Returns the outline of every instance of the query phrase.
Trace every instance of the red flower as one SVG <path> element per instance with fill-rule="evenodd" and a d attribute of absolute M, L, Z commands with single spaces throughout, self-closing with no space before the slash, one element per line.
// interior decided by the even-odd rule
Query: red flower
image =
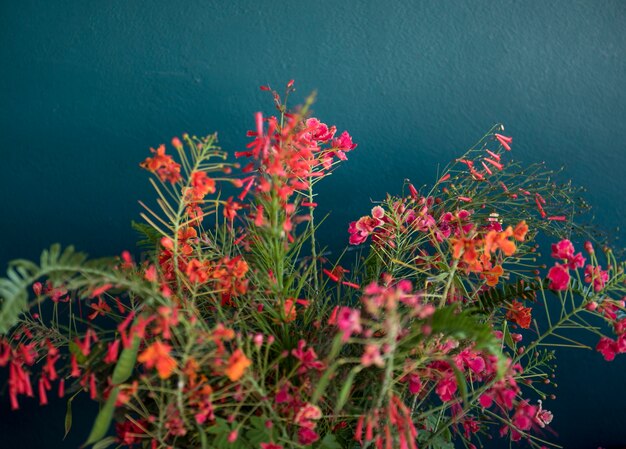
<path fill-rule="evenodd" d="M 530 326 L 532 317 L 531 314 L 532 308 L 523 307 L 522 303 L 516 300 L 514 300 L 512 304 L 512 308 L 507 311 L 506 318 L 511 321 L 517 323 L 521 328 L 528 329 Z"/>
<path fill-rule="evenodd" d="M 610 361 L 614 360 L 615 356 L 618 351 L 617 343 L 613 340 L 606 337 L 602 337 L 596 346 L 596 350 L 601 353 L 606 361 Z"/>
<path fill-rule="evenodd" d="M 595 292 L 601 291 L 604 287 L 609 277 L 607 271 L 602 270 L 601 266 L 596 266 L 588 265 L 585 269 L 585 282 L 589 283 L 593 283 L 593 287 Z"/>
<path fill-rule="evenodd" d="M 496 133 L 495 136 L 496 138 L 502 146 L 503 147 L 508 151 L 512 150 L 511 149 L 510 144 L 511 144 L 513 139 L 510 137 L 506 136 Z"/>
<path fill-rule="evenodd" d="M 208 177 L 206 173 L 202 171 L 197 171 L 192 173 L 190 182 L 191 186 L 191 196 L 194 201 L 198 201 L 203 199 L 207 194 L 211 193 L 215 193 L 216 189 L 214 180 Z"/>
<path fill-rule="evenodd" d="M 568 267 L 557 263 L 549 271 L 547 277 L 550 281 L 549 286 L 550 289 L 558 291 L 563 291 L 567 290 L 569 283 L 570 277 Z"/>
<path fill-rule="evenodd" d="M 165 154 L 165 146 L 161 145 L 155 150 L 151 148 L 151 152 L 155 154 L 153 158 L 148 157 L 139 165 L 142 167 L 156 174 L 162 182 L 168 181 L 173 184 L 181 180 L 180 170 L 181 166 L 173 160 L 171 156 Z"/>

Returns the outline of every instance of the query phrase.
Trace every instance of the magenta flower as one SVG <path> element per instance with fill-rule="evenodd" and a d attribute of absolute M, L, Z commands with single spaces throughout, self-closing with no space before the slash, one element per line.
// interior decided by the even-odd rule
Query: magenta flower
<path fill-rule="evenodd" d="M 297 349 L 293 349 L 291 352 L 292 355 L 301 362 L 301 366 L 299 367 L 298 372 L 300 374 L 306 373 L 309 369 L 321 370 L 325 367 L 324 363 L 318 360 L 318 357 L 313 348 L 309 347 L 309 348 L 305 350 L 306 344 L 305 340 L 300 340 Z"/>
<path fill-rule="evenodd" d="M 443 402 L 446 402 L 452 400 L 457 390 L 457 384 L 451 373 L 442 378 L 438 383 L 435 390 L 437 394 Z"/>
<path fill-rule="evenodd" d="M 306 427 L 301 427 L 298 432 L 298 439 L 299 443 L 306 446 L 311 444 L 315 442 L 319 439 L 319 435 L 313 430 Z"/>
<path fill-rule="evenodd" d="M 564 239 L 559 242 L 555 244 L 552 244 L 552 255 L 551 253 L 552 258 L 569 260 L 574 254 L 574 247 L 571 241 L 566 239 Z"/>
<path fill-rule="evenodd" d="M 513 423 L 518 429 L 523 430 L 529 430 L 531 427 L 536 415 L 537 411 L 537 407 L 535 406 L 529 405 L 527 401 L 523 401 L 519 403 L 515 413 L 513 417 Z"/>
<path fill-rule="evenodd" d="M 593 283 L 593 287 L 596 292 L 600 291 L 604 288 L 609 277 L 607 271 L 602 270 L 601 266 L 596 266 L 588 265 L 585 269 L 585 276 L 584 280 L 588 283 Z"/>
<path fill-rule="evenodd" d="M 342 332 L 342 341 L 347 342 L 350 337 L 353 333 L 358 333 L 362 332 L 362 328 L 360 322 L 360 310 L 352 309 L 348 307 L 341 307 L 338 312 L 337 317 L 337 325 Z"/>
<path fill-rule="evenodd" d="M 557 263 L 549 271 L 547 277 L 550 281 L 549 288 L 553 290 L 559 291 L 563 291 L 567 290 L 569 283 L 570 277 L 568 267 Z"/>
<path fill-rule="evenodd" d="M 617 343 L 613 340 L 606 337 L 602 337 L 596 346 L 596 350 L 601 353 L 606 361 L 610 361 L 614 360 L 615 356 L 618 351 Z"/>

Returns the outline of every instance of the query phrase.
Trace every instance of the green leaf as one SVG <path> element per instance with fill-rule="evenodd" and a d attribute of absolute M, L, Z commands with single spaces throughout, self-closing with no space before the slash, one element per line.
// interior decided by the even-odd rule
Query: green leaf
<path fill-rule="evenodd" d="M 98 443 L 94 444 L 92 449 L 105 449 L 112 445 L 117 443 L 117 439 L 114 437 L 107 437 L 98 442 Z"/>
<path fill-rule="evenodd" d="M 326 434 L 324 438 L 321 441 L 318 447 L 318 449 L 342 449 L 334 434 Z"/>
<path fill-rule="evenodd" d="M 477 299 L 479 308 L 484 312 L 488 313 L 499 307 L 516 299 L 534 300 L 537 292 L 543 288 L 547 288 L 547 281 L 527 280 L 519 280 L 515 283 L 511 284 L 506 284 L 498 288 L 492 288 L 478 295 Z"/>
<path fill-rule="evenodd" d="M 436 310 L 432 317 L 431 324 L 433 333 L 441 333 L 447 336 L 459 339 L 474 340 L 477 349 L 487 349 L 496 355 L 499 354 L 499 345 L 489 325 L 479 321 L 478 315 L 473 314 L 473 310 L 468 309 L 459 312 L 456 306 L 452 305 Z"/>
<path fill-rule="evenodd" d="M 66 411 L 65 420 L 64 424 L 65 432 L 63 439 L 64 441 L 71 429 L 72 425 L 72 400 L 73 400 L 75 396 L 73 396 L 67 400 Z"/>
<path fill-rule="evenodd" d="M 119 385 L 126 381 L 131 375 L 135 367 L 138 350 L 141 341 L 139 337 L 135 336 L 130 347 L 124 349 L 121 354 L 115 367 L 112 377 L 112 381 L 113 385 Z"/>
<path fill-rule="evenodd" d="M 336 405 L 335 411 L 337 412 L 341 411 L 347 400 L 355 378 L 357 374 L 361 371 L 362 367 L 361 366 L 357 366 L 350 371 L 346 380 L 341 389 Z"/>
<path fill-rule="evenodd" d="M 107 400 L 97 416 L 89 436 L 83 447 L 99 442 L 104 438 L 109 429 L 112 420 L 116 402 L 119 391 L 119 387 L 114 387 L 111 391 Z"/>

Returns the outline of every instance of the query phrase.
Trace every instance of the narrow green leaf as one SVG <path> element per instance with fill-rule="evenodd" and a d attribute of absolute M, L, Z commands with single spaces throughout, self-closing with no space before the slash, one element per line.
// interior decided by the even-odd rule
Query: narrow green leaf
<path fill-rule="evenodd" d="M 73 395 L 72 397 L 67 400 L 66 412 L 65 419 L 64 427 L 65 429 L 65 433 L 63 439 L 64 441 L 71 429 L 72 425 L 72 401 L 74 397 Z"/>
<path fill-rule="evenodd" d="M 361 366 L 357 366 L 351 370 L 340 392 L 337 403 L 336 402 L 336 407 L 335 411 L 337 412 L 341 411 L 347 400 L 355 378 L 357 374 L 362 370 Z"/>
<path fill-rule="evenodd" d="M 112 445 L 117 443 L 117 439 L 114 437 L 108 437 L 103 439 L 94 445 L 92 449 L 105 449 Z"/>
<path fill-rule="evenodd" d="M 88 439 L 84 444 L 83 447 L 99 442 L 104 438 L 109 429 L 112 420 L 116 402 L 119 391 L 119 387 L 114 387 L 111 391 L 107 400 L 97 416 Z"/>
<path fill-rule="evenodd" d="M 121 354 L 115 367 L 112 377 L 112 381 L 113 385 L 119 385 L 127 380 L 131 375 L 135 366 L 139 346 L 141 341 L 139 337 L 135 336 L 130 347 L 124 349 Z"/>

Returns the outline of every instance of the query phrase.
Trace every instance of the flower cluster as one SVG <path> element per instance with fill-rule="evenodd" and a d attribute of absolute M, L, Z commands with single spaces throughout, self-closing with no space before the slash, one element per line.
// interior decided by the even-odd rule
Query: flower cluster
<path fill-rule="evenodd" d="M 102 404 L 86 445 L 112 443 L 128 448 L 315 449 L 367 447 L 412 449 L 451 447 L 455 442 L 475 449 L 485 434 L 542 448 L 545 428 L 554 420 L 548 401 L 553 398 L 556 352 L 546 347 L 588 347 L 563 330 L 589 331 L 600 338 L 596 348 L 607 361 L 626 351 L 625 267 L 607 247 L 599 254 L 589 240 L 578 253 L 573 242 L 588 235 L 571 234 L 575 192 L 568 186 L 557 186 L 543 166 L 533 166 L 518 171 L 519 164 L 505 160 L 513 142 L 498 124 L 466 154 L 451 162 L 429 190 L 420 191 L 406 179 L 403 194 L 390 195 L 348 226 L 347 241 L 355 251 L 340 259 L 320 251 L 314 186 L 336 168 L 356 146 L 349 134 L 308 115 L 310 102 L 291 112 L 285 102 L 294 89 L 290 81 L 283 97 L 271 89 L 278 115 L 257 113 L 247 148 L 234 155 L 247 163 L 230 162 L 213 135 L 203 138 L 186 135 L 172 139 L 173 155 L 162 144 L 140 165 L 152 174 L 157 198 L 154 208 L 142 203 L 144 224 L 134 224 L 148 249 L 137 258 L 126 252 L 114 259 L 87 260 L 85 255 L 56 245 L 42 253 L 41 262 L 15 261 L 0 282 L 0 366 L 8 370 L 8 403 L 15 410 L 25 398 L 36 398 L 42 406 L 69 393 L 83 394 Z M 553 238 L 553 265 L 547 270 L 538 251 L 537 235 Z M 605 328 L 587 325 L 586 314 L 605 322 Z M 115 436 L 106 437 L 114 422 Z"/>

